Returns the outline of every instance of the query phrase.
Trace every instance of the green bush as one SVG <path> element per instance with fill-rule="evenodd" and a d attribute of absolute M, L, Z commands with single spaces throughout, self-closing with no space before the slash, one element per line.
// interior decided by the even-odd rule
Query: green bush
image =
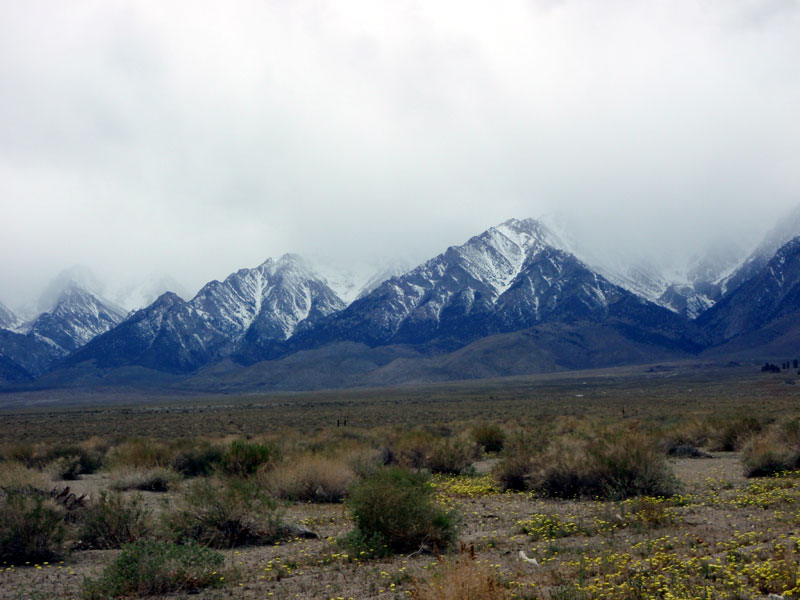
<path fill-rule="evenodd" d="M 181 509 L 166 516 L 166 524 L 178 543 L 193 539 L 204 545 L 216 548 L 227 548 L 248 544 L 270 543 L 281 537 L 282 529 L 277 504 L 255 481 L 235 478 L 222 481 L 204 478 L 195 481 L 185 492 Z"/>
<path fill-rule="evenodd" d="M 105 549 L 112 548 L 118 548 L 125 544 L 133 542 L 149 534 L 151 529 L 150 512 L 143 506 L 141 497 L 137 495 L 127 499 L 121 495 L 101 492 L 98 500 L 87 508 L 82 516 L 79 534 L 81 547 Z"/>
<path fill-rule="evenodd" d="M 224 474 L 243 477 L 249 477 L 262 467 L 268 468 L 274 465 L 278 457 L 277 447 L 271 444 L 263 444 L 240 441 L 233 441 L 221 457 L 220 469 Z"/>
<path fill-rule="evenodd" d="M 64 512 L 49 499 L 33 494 L 26 494 L 10 492 L 0 492 L 0 560 L 13 562 L 51 559 L 61 555 L 65 530 L 64 523 Z"/>
<path fill-rule="evenodd" d="M 491 453 L 500 452 L 503 448 L 505 443 L 506 435 L 502 428 L 496 424 L 483 424 L 473 428 L 471 432 L 471 437 L 474 442 L 483 448 L 484 452 Z"/>
<path fill-rule="evenodd" d="M 98 580 L 88 580 L 84 583 L 83 596 L 86 600 L 104 600 L 108 598 L 137 597 L 177 592 L 192 593 L 206 587 L 220 584 L 225 578 L 220 573 L 225 558 L 219 553 L 189 541 L 182 545 L 148 539 L 123 546 L 122 552 L 103 572 Z"/>
<path fill-rule="evenodd" d="M 434 503 L 434 492 L 425 475 L 397 467 L 386 467 L 378 470 L 352 486 L 348 503 L 349 509 L 356 525 L 356 531 L 346 539 L 352 545 L 357 546 L 356 542 L 365 543 L 375 548 L 384 548 L 388 551 L 399 552 L 415 551 L 421 548 L 434 549 L 444 549 L 454 541 L 456 534 L 454 514 L 441 508 Z"/>

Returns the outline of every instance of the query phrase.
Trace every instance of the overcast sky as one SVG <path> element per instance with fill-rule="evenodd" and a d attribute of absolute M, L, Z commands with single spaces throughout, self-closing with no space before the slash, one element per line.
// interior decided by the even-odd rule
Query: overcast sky
<path fill-rule="evenodd" d="M 168 273 L 189 288 L 288 251 L 319 255 L 345 263 L 356 258 L 429 257 L 507 218 L 559 213 L 585 241 L 599 248 L 680 260 L 720 235 L 753 240 L 800 201 L 800 9 L 794 0 L 625 1 L 621 0 L 443 1 L 310 0 L 202 1 L 27 0 L 1 3 L 0 25 L 0 300 L 13 306 L 33 296 L 59 269 L 86 264 L 101 276 L 136 280 L 150 273 Z"/>

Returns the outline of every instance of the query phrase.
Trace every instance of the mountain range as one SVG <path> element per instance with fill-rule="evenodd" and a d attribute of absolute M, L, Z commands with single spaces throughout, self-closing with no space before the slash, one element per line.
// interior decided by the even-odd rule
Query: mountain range
<path fill-rule="evenodd" d="M 725 250 L 695 259 L 679 277 L 670 279 L 648 264 L 600 264 L 563 241 L 564 237 L 542 222 L 531 219 L 505 221 L 411 269 L 394 262 L 357 285 L 346 276 L 322 275 L 318 267 L 297 255 L 288 254 L 208 283 L 189 301 L 170 291 L 130 313 L 89 289 L 88 280 L 61 282 L 49 292 L 51 307 L 27 322 L 0 304 L 0 380 L 13 385 L 48 386 L 75 385 L 90 381 L 137 383 L 148 379 L 194 389 L 299 389 L 382 384 L 507 375 L 635 363 L 708 355 L 760 356 L 768 351 L 792 352 L 800 334 L 800 208 L 782 220 L 748 256 Z"/>

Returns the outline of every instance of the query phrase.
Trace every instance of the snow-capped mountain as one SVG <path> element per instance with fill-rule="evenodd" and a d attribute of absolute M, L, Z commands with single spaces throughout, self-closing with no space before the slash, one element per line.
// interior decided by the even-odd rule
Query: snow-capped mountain
<path fill-rule="evenodd" d="M 66 368 L 51 376 L 69 380 L 69 367 L 83 364 L 74 374 L 93 373 L 92 365 L 104 369 L 136 366 L 185 375 L 227 358 L 225 363 L 192 375 L 192 381 L 219 381 L 220 374 L 235 379 L 241 365 L 269 374 L 258 385 L 306 385 L 305 378 L 319 386 L 380 383 L 383 372 L 394 382 L 413 381 L 415 376 L 440 378 L 503 375 L 545 370 L 639 363 L 670 357 L 686 357 L 743 341 L 746 351 L 777 335 L 788 344 L 800 340 L 800 238 L 789 241 L 762 265 L 749 259 L 737 270 L 739 249 L 732 246 L 709 252 L 680 268 L 607 260 L 597 269 L 571 250 L 576 246 L 538 220 L 511 218 L 409 270 L 405 264 L 393 263 L 367 277 L 359 265 L 342 270 L 320 269 L 292 253 L 250 269 L 237 270 L 222 281 L 210 281 L 188 302 L 170 291 L 113 326 L 123 311 L 112 312 L 97 295 L 76 284 L 63 292 L 52 309 L 31 323 L 27 335 L 0 329 L 0 378 L 20 380 L 41 375 L 56 362 Z M 751 257 L 762 256 L 795 226 L 772 233 Z M 723 282 L 730 282 L 743 267 L 755 270 L 743 283 L 723 293 Z M 123 370 L 121 377 L 135 377 L 136 370 Z"/>
<path fill-rule="evenodd" d="M 22 320 L 18 317 L 0 301 L 0 329 L 5 329 L 15 331 L 23 324 Z"/>
<path fill-rule="evenodd" d="M 149 306 L 134 313 L 116 328 L 95 340 L 69 359 L 71 364 L 94 358 L 100 366 L 140 365 L 167 371 L 187 372 L 234 351 L 246 335 L 254 345 L 286 340 L 301 324 L 312 322 L 343 308 L 344 304 L 319 276 L 297 255 L 287 254 L 276 261 L 271 259 L 252 269 L 242 269 L 230 275 L 223 281 L 213 281 L 205 285 L 188 303 L 172 293 L 166 293 Z"/>
<path fill-rule="evenodd" d="M 95 274 L 86 266 L 78 265 L 63 270 L 51 280 L 35 300 L 19 307 L 17 313 L 26 323 L 30 323 L 43 313 L 50 311 L 55 307 L 65 290 L 77 286 L 89 291 L 99 297 L 103 297 L 103 284 Z"/>
<path fill-rule="evenodd" d="M 631 312 L 648 311 L 650 323 L 676 322 L 680 319 L 668 311 L 635 296 L 592 271 L 573 255 L 564 250 L 560 238 L 544 225 L 532 219 L 520 220 L 513 219 L 489 229 L 460 246 L 449 248 L 443 253 L 401 276 L 390 279 L 340 312 L 320 322 L 316 327 L 299 332 L 290 342 L 292 349 L 315 347 L 337 341 L 356 341 L 373 346 L 387 344 L 421 344 L 434 341 L 444 347 L 454 347 L 489 334 L 515 330 L 550 321 L 603 321 L 613 317 L 627 318 Z"/>
<path fill-rule="evenodd" d="M 255 269 L 243 269 L 231 275 L 223 282 L 212 282 L 203 287 L 191 302 L 192 306 L 204 311 L 211 316 L 215 327 L 235 340 L 246 332 L 261 339 L 284 340 L 291 336 L 301 322 L 313 321 L 345 307 L 344 303 L 317 273 L 299 255 L 287 254 L 276 261 L 269 259 Z"/>
<path fill-rule="evenodd" d="M 0 338 L 0 353 L 33 376 L 38 376 L 54 364 L 85 344 L 96 336 L 109 330 L 124 318 L 125 312 L 114 304 L 100 298 L 73 281 L 61 291 L 50 310 L 42 313 L 33 321 L 17 327 L 15 331 L 6 331 Z"/>
<path fill-rule="evenodd" d="M 69 353 L 84 345 L 98 335 L 107 331 L 122 321 L 126 314 L 123 309 L 108 301 L 100 298 L 79 284 L 73 283 L 62 291 L 52 309 L 39 315 L 35 320 L 27 325 L 28 331 L 51 341 Z"/>

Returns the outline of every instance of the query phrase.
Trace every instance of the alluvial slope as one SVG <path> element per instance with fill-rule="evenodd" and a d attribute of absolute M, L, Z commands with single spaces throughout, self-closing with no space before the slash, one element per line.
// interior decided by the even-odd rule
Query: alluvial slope
<path fill-rule="evenodd" d="M 191 301 L 187 302 L 172 293 L 164 294 L 151 305 L 133 314 L 115 329 L 98 338 L 68 360 L 69 365 L 92 359 L 101 367 L 136 365 L 172 372 L 187 372 L 232 352 L 240 340 L 250 333 L 259 340 L 286 340 L 301 323 L 315 320 L 344 307 L 341 301 L 296 255 L 285 255 L 277 261 L 270 259 L 255 268 L 238 270 L 221 282 L 213 281 L 203 287 Z"/>

